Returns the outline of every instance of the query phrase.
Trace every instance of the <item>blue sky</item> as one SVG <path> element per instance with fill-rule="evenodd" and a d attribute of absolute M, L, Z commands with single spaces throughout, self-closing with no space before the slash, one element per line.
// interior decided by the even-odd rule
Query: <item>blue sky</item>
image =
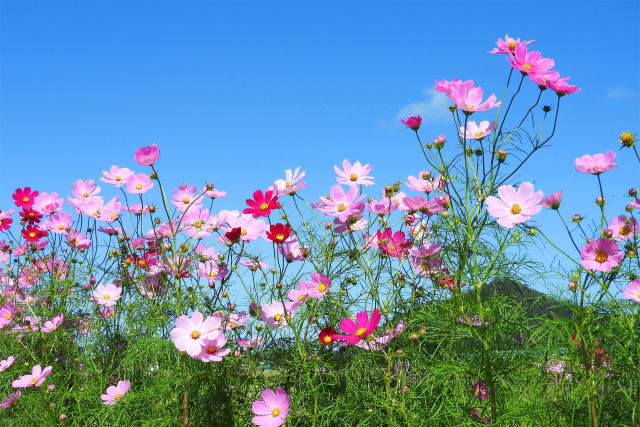
<path fill-rule="evenodd" d="M 596 219 L 594 178 L 574 171 L 573 158 L 610 149 L 618 152 L 620 168 L 603 175 L 613 214 L 623 209 L 627 188 L 638 185 L 638 165 L 628 151 L 619 152 L 618 134 L 628 129 L 635 133 L 640 122 L 639 31 L 633 20 L 640 13 L 638 1 L 566 2 L 402 2 L 326 1 L 321 5 L 302 2 L 186 2 L 140 1 L 136 2 L 2 1 L 0 6 L 0 210 L 12 207 L 11 192 L 22 186 L 68 195 L 75 179 L 95 179 L 113 164 L 142 170 L 132 159 L 136 148 L 156 142 L 163 152 L 158 166 L 165 185 L 171 189 L 184 182 L 199 186 L 209 181 L 230 194 L 213 208 L 239 209 L 256 188 L 266 188 L 288 168 L 303 167 L 311 184 L 302 196 L 312 202 L 335 183 L 333 168 L 345 158 L 371 164 L 378 186 L 369 193 L 377 197 L 381 187 L 426 168 L 411 133 L 398 120 L 408 112 L 420 112 L 426 117 L 421 134 L 427 140 L 444 133 L 452 141 L 455 129 L 442 110 L 450 103 L 432 91 L 434 79 L 473 79 L 487 92 L 501 96 L 509 67 L 503 56 L 487 53 L 505 34 L 538 41 L 530 47 L 556 60 L 556 69 L 583 90 L 564 98 L 554 142 L 518 174 L 517 180 L 531 181 L 544 192 L 565 190 L 564 213 L 582 212 Z M 557 221 L 549 211 L 536 216 L 537 223 L 557 232 Z M 537 92 L 531 83 L 523 91 L 523 100 L 534 100 Z M 107 195 L 116 194 L 106 183 L 102 188 Z M 493 119 L 492 112 L 475 120 Z M 546 100 L 555 101 L 555 95 L 546 93 Z"/>

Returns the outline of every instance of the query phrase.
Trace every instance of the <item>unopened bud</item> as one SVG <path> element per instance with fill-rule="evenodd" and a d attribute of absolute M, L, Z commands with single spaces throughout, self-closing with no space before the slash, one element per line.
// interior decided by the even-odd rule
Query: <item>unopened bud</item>
<path fill-rule="evenodd" d="M 436 149 L 441 149 L 444 147 L 445 141 L 445 137 L 444 135 L 440 135 L 434 140 L 433 145 Z"/>
<path fill-rule="evenodd" d="M 628 131 L 624 132 L 620 135 L 620 142 L 626 147 L 631 147 L 635 142 L 635 136 Z"/>
<path fill-rule="evenodd" d="M 572 221 L 576 223 L 578 223 L 582 221 L 582 216 L 578 214 L 576 214 L 572 216 Z"/>
<path fill-rule="evenodd" d="M 278 289 L 282 289 L 283 285 L 280 283 L 278 283 L 274 286 Z"/>
<path fill-rule="evenodd" d="M 455 105 L 450 105 L 448 108 L 450 112 L 455 112 L 457 110 L 457 106 Z"/>
<path fill-rule="evenodd" d="M 568 288 L 573 292 L 575 292 L 577 287 L 576 283 L 572 282 L 569 282 L 568 284 Z"/>
<path fill-rule="evenodd" d="M 608 238 L 611 238 L 613 235 L 613 230 L 609 228 L 607 228 L 603 230 L 603 235 Z"/>
<path fill-rule="evenodd" d="M 395 353 L 398 355 L 401 355 L 405 352 L 401 349 L 397 349 Z"/>
<path fill-rule="evenodd" d="M 440 216 L 444 218 L 448 218 L 450 216 L 450 212 L 445 210 L 440 213 Z"/>
<path fill-rule="evenodd" d="M 625 208 L 626 211 L 628 212 L 632 212 L 634 208 L 633 207 L 632 205 L 627 205 Z"/>
<path fill-rule="evenodd" d="M 415 341 L 414 342 L 418 340 L 418 338 L 419 338 L 417 334 L 412 334 L 410 337 L 411 341 Z"/>
<path fill-rule="evenodd" d="M 224 290 L 226 291 L 223 291 L 221 295 L 222 295 L 223 298 L 227 298 L 229 294 L 228 291 Z"/>
<path fill-rule="evenodd" d="M 628 192 L 629 196 L 634 197 L 636 197 L 638 193 L 638 190 L 635 188 L 631 188 Z"/>
<path fill-rule="evenodd" d="M 546 113 L 550 112 L 551 110 L 551 106 L 547 105 L 544 105 L 542 108 L 542 110 Z"/>
<path fill-rule="evenodd" d="M 498 150 L 496 154 L 496 156 L 499 162 L 502 163 L 505 161 L 508 153 L 504 150 Z"/>
<path fill-rule="evenodd" d="M 596 204 L 599 206 L 603 206 L 605 204 L 605 200 L 602 196 L 598 196 L 597 198 L 596 196 Z"/>

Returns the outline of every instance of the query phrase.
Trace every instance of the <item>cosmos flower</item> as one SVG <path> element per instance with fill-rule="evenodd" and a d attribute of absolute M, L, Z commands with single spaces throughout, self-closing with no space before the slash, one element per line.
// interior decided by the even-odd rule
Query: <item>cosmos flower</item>
<path fill-rule="evenodd" d="M 346 318 L 342 320 L 339 326 L 341 330 L 347 333 L 347 335 L 335 334 L 333 338 L 343 340 L 346 345 L 354 345 L 372 333 L 377 326 L 381 318 L 381 315 L 379 309 L 375 309 L 372 313 L 370 320 L 366 311 L 359 312 L 356 317 L 356 322 L 350 318 Z"/>
<path fill-rule="evenodd" d="M 608 171 L 617 167 L 617 164 L 614 163 L 616 155 L 613 151 L 607 151 L 605 154 L 599 153 L 592 156 L 587 154 L 575 159 L 575 169 L 580 172 L 598 175 L 599 174 Z"/>
<path fill-rule="evenodd" d="M 517 191 L 510 185 L 505 185 L 498 188 L 499 199 L 493 196 L 487 197 L 485 201 L 488 213 L 497 219 L 497 223 L 502 226 L 507 228 L 511 228 L 520 223 L 527 221 L 541 210 L 542 206 L 540 203 L 544 194 L 540 191 L 534 192 L 533 184 L 524 181 L 520 186 Z"/>
<path fill-rule="evenodd" d="M 253 423 L 261 427 L 277 427 L 285 423 L 289 411 L 290 401 L 289 396 L 282 388 L 278 388 L 275 392 L 270 389 L 266 389 L 261 392 L 261 396 L 262 400 L 255 400 L 252 405 L 252 411 L 257 415 L 252 418 Z"/>
<path fill-rule="evenodd" d="M 103 401 L 103 404 L 108 405 L 114 405 L 129 391 L 130 387 L 130 383 L 129 379 L 124 381 L 119 381 L 116 386 L 109 386 L 106 390 L 106 394 L 103 394 L 100 396 Z"/>
<path fill-rule="evenodd" d="M 591 239 L 589 243 L 581 248 L 580 254 L 582 258 L 581 264 L 585 269 L 594 271 L 609 272 L 619 264 L 623 257 L 623 252 L 619 250 L 617 243 L 613 241 L 603 238 L 599 238 L 596 240 Z"/>

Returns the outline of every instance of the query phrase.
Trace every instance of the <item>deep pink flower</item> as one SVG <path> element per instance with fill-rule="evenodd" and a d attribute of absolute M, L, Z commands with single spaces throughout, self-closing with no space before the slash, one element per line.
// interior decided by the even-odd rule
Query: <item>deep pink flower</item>
<path fill-rule="evenodd" d="M 501 106 L 501 101 L 496 102 L 497 97 L 493 94 L 482 103 L 483 91 L 481 87 L 469 87 L 463 84 L 458 84 L 448 96 L 454 103 L 468 115 L 480 111 L 484 111 Z"/>
<path fill-rule="evenodd" d="M 78 250 L 82 252 L 90 247 L 91 243 L 91 239 L 87 237 L 84 233 L 82 233 L 77 230 L 72 230 L 66 235 L 67 241 L 67 245 Z"/>
<path fill-rule="evenodd" d="M 22 189 L 16 189 L 12 196 L 14 200 L 15 205 L 23 209 L 31 209 L 34 202 L 34 198 L 38 196 L 38 191 L 32 191 L 30 187 L 26 187 Z"/>
<path fill-rule="evenodd" d="M 372 313 L 370 320 L 367 311 L 359 312 L 356 317 L 356 322 L 350 318 L 343 319 L 339 325 L 340 329 L 347 333 L 347 335 L 336 334 L 333 338 L 343 340 L 346 345 L 355 345 L 362 339 L 370 335 L 377 326 L 381 318 L 381 315 L 379 309 L 375 309 Z"/>
<path fill-rule="evenodd" d="M 249 207 L 243 210 L 243 214 L 251 214 L 254 218 L 263 217 L 268 217 L 271 213 L 271 211 L 280 207 L 278 200 L 278 196 L 271 191 L 264 193 L 260 190 L 256 190 L 253 194 L 253 199 L 247 199 L 246 202 Z"/>
<path fill-rule="evenodd" d="M 593 156 L 586 154 L 579 158 L 576 158 L 574 163 L 576 170 L 580 172 L 598 175 L 599 174 L 608 171 L 617 167 L 617 164 L 614 163 L 616 155 L 613 151 L 608 151 L 602 155 L 602 153 L 594 154 Z"/>
<path fill-rule="evenodd" d="M 404 232 L 400 231 L 393 233 L 391 228 L 384 229 L 384 232 L 378 229 L 377 234 L 378 246 L 383 252 L 390 256 L 400 258 L 406 258 L 408 249 L 411 245 L 411 241 L 406 241 Z"/>
<path fill-rule="evenodd" d="M 103 394 L 100 396 L 103 401 L 103 404 L 108 405 L 114 405 L 129 391 L 130 387 L 130 383 L 129 379 L 124 381 L 119 381 L 116 386 L 109 386 L 106 390 L 106 394 Z"/>
<path fill-rule="evenodd" d="M 45 380 L 47 376 L 51 374 L 52 366 L 48 366 L 43 370 L 40 365 L 35 365 L 32 369 L 32 373 L 20 377 L 12 383 L 12 388 L 25 388 L 33 386 L 39 387 Z"/>
<path fill-rule="evenodd" d="M 95 303 L 102 305 L 106 307 L 110 307 L 114 306 L 121 297 L 122 289 L 114 284 L 111 283 L 106 285 L 98 284 L 96 288 L 92 293 L 93 298 Z"/>
<path fill-rule="evenodd" d="M 579 87 L 574 85 L 568 84 L 567 81 L 570 77 L 561 78 L 556 80 L 551 80 L 547 81 L 547 85 L 550 89 L 554 90 L 559 97 L 580 91 Z"/>
<path fill-rule="evenodd" d="M 185 315 L 182 315 L 176 319 L 176 324 L 175 328 L 171 330 L 170 334 L 173 341 L 178 350 L 187 352 L 190 356 L 195 357 L 200 353 L 206 338 L 213 338 L 218 335 L 221 323 L 221 316 L 217 313 L 204 319 L 203 314 L 198 311 L 193 311 L 191 319 Z"/>
<path fill-rule="evenodd" d="M 511 228 L 520 223 L 527 221 L 541 210 L 542 206 L 540 203 L 543 197 L 542 191 L 534 192 L 534 185 L 528 182 L 523 182 L 520 186 L 517 191 L 510 185 L 505 185 L 498 188 L 499 199 L 493 196 L 487 197 L 485 201 L 488 213 L 497 219 L 497 223 L 502 226 L 507 228 Z"/>
<path fill-rule="evenodd" d="M 14 221 L 9 217 L 14 213 L 14 209 L 10 209 L 7 211 L 0 211 L 0 231 L 7 230 L 10 228 L 10 224 Z"/>
<path fill-rule="evenodd" d="M 221 348 L 227 343 L 227 339 L 221 332 L 212 338 L 210 337 L 204 338 L 203 341 L 200 353 L 194 357 L 204 362 L 212 362 L 210 361 L 218 362 L 222 361 L 222 358 L 230 353 L 231 349 L 225 349 Z"/>
<path fill-rule="evenodd" d="M 151 166 L 159 159 L 160 153 L 158 146 L 155 143 L 150 146 L 146 146 L 141 148 L 136 151 L 134 156 L 137 163 L 143 166 Z"/>
<path fill-rule="evenodd" d="M 252 403 L 252 412 L 257 415 L 251 419 L 253 423 L 261 427 L 277 427 L 285 423 L 289 410 L 290 404 L 290 400 L 288 395 L 282 388 L 278 388 L 275 392 L 270 389 L 266 389 L 261 392 L 261 396 L 262 400 L 257 400 Z"/>
<path fill-rule="evenodd" d="M 474 384 L 473 389 L 473 396 L 481 401 L 483 401 L 487 399 L 489 394 L 486 384 L 482 382 L 478 381 Z"/>
<path fill-rule="evenodd" d="M 560 74 L 555 71 L 551 70 L 546 72 L 534 73 L 528 73 L 528 77 L 536 84 L 538 85 L 539 89 L 544 90 L 549 86 L 549 82 L 557 80 L 560 78 Z"/>
<path fill-rule="evenodd" d="M 460 132 L 459 134 L 461 138 L 481 140 L 495 130 L 496 122 L 482 121 L 479 125 L 474 122 L 476 121 L 469 121 L 467 124 L 466 133 L 464 127 L 460 127 Z"/>
<path fill-rule="evenodd" d="M 368 164 L 362 166 L 358 160 L 353 165 L 346 159 L 343 160 L 343 171 L 336 166 L 333 167 L 337 175 L 336 180 L 339 184 L 343 184 L 352 186 L 357 184 L 367 186 L 374 184 L 373 177 L 369 176 L 372 167 Z"/>
<path fill-rule="evenodd" d="M 411 116 L 406 119 L 406 121 L 401 119 L 401 122 L 407 126 L 408 127 L 415 131 L 418 131 L 421 125 L 422 119 L 423 118 L 419 115 L 415 115 L 417 116 Z"/>
<path fill-rule="evenodd" d="M 623 252 L 619 250 L 617 243 L 613 241 L 603 238 L 599 238 L 596 240 L 592 240 L 586 245 L 582 247 L 580 252 L 582 259 L 581 263 L 584 268 L 588 270 L 607 272 L 609 272 L 619 264 L 623 257 Z"/>
<path fill-rule="evenodd" d="M 634 301 L 640 303 L 640 278 L 636 278 L 636 279 L 628 283 L 626 288 L 623 290 L 623 294 L 626 298 Z"/>
<path fill-rule="evenodd" d="M 514 68 L 525 74 L 531 73 L 535 73 L 537 74 L 549 71 L 555 64 L 554 59 L 543 58 L 539 52 L 535 51 L 528 52 L 527 48 L 524 44 L 520 44 L 515 49 L 514 53 L 508 52 L 507 60 L 512 66 Z"/>
<path fill-rule="evenodd" d="M 549 195 L 548 195 L 543 199 L 542 199 L 541 203 L 544 207 L 549 208 L 556 210 L 560 207 L 562 199 L 563 194 L 563 190 L 559 192 L 555 192 Z"/>
<path fill-rule="evenodd" d="M 526 46 L 531 43 L 535 42 L 535 40 L 527 41 L 520 41 L 520 38 L 515 39 L 511 37 L 506 34 L 504 40 L 500 39 L 496 42 L 497 48 L 492 49 L 490 52 L 496 54 L 503 53 L 507 53 L 514 52 L 517 47 L 522 44 Z"/>

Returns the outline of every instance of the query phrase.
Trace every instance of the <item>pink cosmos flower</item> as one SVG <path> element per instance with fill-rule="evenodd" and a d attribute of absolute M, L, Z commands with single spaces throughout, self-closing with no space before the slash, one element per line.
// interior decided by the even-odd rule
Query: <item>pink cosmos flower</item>
<path fill-rule="evenodd" d="M 215 260 L 208 260 L 208 261 L 199 263 L 196 272 L 197 276 L 207 279 L 210 286 L 216 281 L 220 281 L 226 276 L 229 271 L 226 263 Z"/>
<path fill-rule="evenodd" d="M 435 90 L 439 92 L 447 94 L 448 97 L 453 93 L 458 86 L 463 86 L 467 88 L 467 90 L 472 88 L 474 83 L 473 80 L 464 81 L 464 82 L 458 79 L 455 79 L 451 81 L 444 80 L 440 81 L 435 80 Z"/>
<path fill-rule="evenodd" d="M 419 115 L 415 115 L 417 116 L 412 116 L 408 117 L 406 121 L 402 119 L 400 121 L 408 127 L 415 131 L 418 131 L 421 125 L 422 119 L 423 118 Z"/>
<path fill-rule="evenodd" d="M 6 409 L 10 407 L 17 401 L 21 394 L 21 390 L 18 390 L 10 395 L 9 397 L 4 399 L 3 401 L 0 405 L 0 409 Z"/>
<path fill-rule="evenodd" d="M 536 214 L 542 209 L 541 201 L 544 196 L 541 190 L 534 193 L 534 185 L 528 182 L 523 182 L 520 186 L 517 191 L 510 185 L 505 185 L 498 188 L 499 199 L 493 196 L 487 197 L 485 201 L 488 213 L 497 219 L 497 223 L 502 226 L 507 228 L 511 228 L 518 224 L 529 220 L 531 216 Z"/>
<path fill-rule="evenodd" d="M 213 184 L 206 184 L 201 190 L 202 193 L 207 196 L 211 198 L 211 199 L 222 198 L 226 197 L 227 192 L 214 188 Z"/>
<path fill-rule="evenodd" d="M 619 250 L 617 243 L 613 241 L 603 238 L 599 238 L 596 240 L 591 239 L 591 240 L 588 244 L 582 247 L 580 252 L 582 259 L 581 264 L 585 269 L 594 271 L 609 272 L 619 264 L 623 257 L 623 252 Z"/>
<path fill-rule="evenodd" d="M 384 198 L 377 202 L 374 198 L 370 203 L 366 203 L 366 208 L 371 212 L 379 216 L 384 216 L 393 211 L 397 209 L 397 205 L 394 203 L 392 203 L 390 198 Z"/>
<path fill-rule="evenodd" d="M 96 288 L 92 293 L 93 298 L 95 303 L 102 305 L 106 307 L 110 307 L 114 306 L 121 297 L 122 289 L 114 284 L 109 282 L 106 286 L 102 284 L 98 284 Z"/>
<path fill-rule="evenodd" d="M 0 361 L 0 372 L 2 372 L 9 368 L 13 363 L 15 361 L 15 357 L 14 356 L 10 356 L 5 360 Z"/>
<path fill-rule="evenodd" d="M 78 180 L 73 183 L 72 189 L 72 193 L 76 198 L 81 200 L 91 198 L 89 197 L 95 196 L 99 193 L 101 189 L 93 180 L 90 179 L 85 181 Z"/>
<path fill-rule="evenodd" d="M 124 185 L 129 178 L 136 173 L 127 168 L 120 168 L 114 164 L 110 169 L 110 171 L 103 171 L 104 177 L 100 178 L 101 181 L 112 184 L 116 187 L 120 187 Z"/>
<path fill-rule="evenodd" d="M 210 216 L 209 210 L 205 208 L 201 209 L 201 205 L 195 205 L 194 203 L 184 215 L 182 222 L 182 231 L 186 232 L 191 237 L 197 239 L 201 239 L 210 235 L 213 233 L 213 229 L 217 222 L 217 218 Z"/>
<path fill-rule="evenodd" d="M 512 67 L 520 71 L 524 74 L 533 73 L 537 73 L 537 74 L 549 71 L 555 64 L 554 59 L 542 58 L 540 52 L 534 51 L 528 52 L 527 48 L 524 44 L 520 44 L 515 49 L 514 53 L 508 52 L 507 60 L 512 66 Z"/>
<path fill-rule="evenodd" d="M 335 180 L 340 184 L 348 185 L 352 186 L 357 184 L 367 186 L 374 184 L 373 177 L 369 176 L 372 167 L 368 164 L 362 166 L 358 160 L 352 166 L 348 160 L 349 159 L 344 159 L 343 164 L 343 170 L 341 170 L 336 166 L 334 166 L 334 170 L 338 176 Z"/>
<path fill-rule="evenodd" d="M 336 334 L 333 338 L 337 339 L 344 340 L 345 344 L 350 345 L 354 345 L 372 333 L 377 326 L 381 318 L 381 315 L 379 309 L 375 309 L 372 313 L 370 320 L 367 311 L 359 312 L 356 317 L 356 322 L 350 318 L 346 318 L 342 320 L 339 326 L 347 335 Z"/>
<path fill-rule="evenodd" d="M 60 211 L 65 200 L 55 192 L 49 193 L 44 192 L 36 196 L 33 203 L 32 209 L 40 213 L 47 215 L 51 215 L 56 212 Z"/>
<path fill-rule="evenodd" d="M 270 190 L 274 191 L 277 196 L 285 195 L 288 194 L 292 195 L 299 191 L 307 186 L 307 182 L 302 182 L 306 174 L 305 170 L 299 173 L 300 167 L 297 167 L 293 172 L 289 169 L 285 170 L 285 179 L 280 179 L 276 180 Z"/>
<path fill-rule="evenodd" d="M 229 232 L 235 228 L 240 228 L 241 240 L 247 242 L 255 240 L 263 236 L 264 233 L 268 228 L 267 224 L 261 219 L 255 219 L 251 214 L 243 214 L 238 217 L 230 215 L 227 216 L 226 221 L 228 225 L 219 227 L 224 231 Z"/>
<path fill-rule="evenodd" d="M 408 251 L 411 255 L 411 263 L 416 269 L 421 276 L 431 276 L 441 271 L 443 264 L 438 255 L 439 251 L 443 247 L 439 244 L 433 244 L 427 243 L 420 247 L 413 247 Z"/>
<path fill-rule="evenodd" d="M 119 381 L 116 386 L 109 386 L 106 390 L 106 394 L 103 394 L 100 396 L 103 401 L 103 404 L 108 405 L 114 405 L 129 391 L 130 387 L 130 383 L 129 379 L 124 381 Z"/>
<path fill-rule="evenodd" d="M 255 348 L 263 344 L 264 340 L 260 339 L 256 336 L 255 337 L 249 338 L 237 338 L 236 341 L 238 345 L 244 348 L 249 348 L 247 349 Z"/>
<path fill-rule="evenodd" d="M 244 326 L 251 316 L 244 311 L 238 313 L 231 313 L 227 316 L 225 316 L 224 321 L 224 329 L 228 331 Z"/>
<path fill-rule="evenodd" d="M 55 330 L 64 322 L 65 318 L 64 314 L 59 314 L 61 315 L 56 316 L 50 320 L 46 321 L 43 327 L 41 327 L 41 331 L 48 333 L 52 332 Z"/>
<path fill-rule="evenodd" d="M 491 123 L 487 121 L 483 121 L 478 125 L 473 121 L 469 121 L 467 124 L 466 133 L 464 127 L 460 127 L 460 138 L 472 139 L 481 140 L 495 130 L 496 122 L 492 121 Z"/>
<path fill-rule="evenodd" d="M 292 307 L 295 309 L 304 303 L 309 296 L 307 288 L 306 282 L 300 282 L 299 289 L 292 289 L 288 292 L 287 296 L 292 302 L 297 303 Z"/>
<path fill-rule="evenodd" d="M 561 78 L 556 80 L 550 80 L 546 83 L 550 89 L 554 90 L 559 97 L 580 91 L 580 87 L 567 83 L 570 77 Z"/>
<path fill-rule="evenodd" d="M 6 305 L 0 308 L 0 328 L 6 327 L 13 319 L 17 310 L 12 303 L 7 303 Z"/>
<path fill-rule="evenodd" d="M 70 231 L 73 224 L 72 215 L 65 212 L 61 212 L 53 215 L 47 220 L 41 224 L 40 228 L 47 231 L 58 234 L 64 234 Z"/>
<path fill-rule="evenodd" d="M 636 279 L 628 283 L 626 288 L 623 290 L 623 294 L 626 298 L 634 301 L 640 303 L 640 278 L 636 278 Z"/>
<path fill-rule="evenodd" d="M 551 70 L 546 72 L 534 73 L 529 73 L 528 76 L 534 83 L 538 85 L 539 89 L 544 90 L 549 86 L 549 82 L 557 80 L 560 78 L 560 74 L 555 71 Z"/>
<path fill-rule="evenodd" d="M 278 388 L 275 392 L 270 389 L 266 389 L 261 392 L 261 396 L 262 400 L 257 400 L 252 403 L 252 412 L 257 415 L 251 419 L 253 423 L 261 427 L 277 427 L 285 423 L 289 410 L 290 404 L 290 400 L 288 395 L 282 388 Z"/>
<path fill-rule="evenodd" d="M 293 303 L 284 303 L 280 301 L 275 301 L 270 304 L 264 304 L 261 308 L 261 319 L 269 325 L 278 329 L 283 329 L 288 326 L 287 317 L 294 317 L 294 309 L 292 309 Z"/>
<path fill-rule="evenodd" d="M 556 210 L 560 207 L 562 199 L 563 194 L 563 190 L 559 192 L 555 192 L 549 195 L 548 195 L 543 199 L 542 199 L 541 203 L 544 207 L 549 208 Z"/>
<path fill-rule="evenodd" d="M 221 332 L 212 338 L 210 337 L 204 338 L 201 349 L 200 353 L 194 357 L 204 362 L 212 362 L 210 361 L 218 362 L 222 361 L 222 358 L 230 353 L 231 349 L 225 349 L 221 348 L 227 343 L 227 339 Z"/>
<path fill-rule="evenodd" d="M 418 175 L 418 177 L 410 176 L 408 178 L 407 187 L 412 190 L 429 194 L 436 189 L 440 189 L 445 187 L 447 182 L 443 182 L 441 174 L 434 178 L 430 172 L 426 171 L 421 171 Z"/>
<path fill-rule="evenodd" d="M 411 242 L 405 240 L 405 235 L 403 231 L 397 231 L 393 233 L 391 228 L 387 228 L 383 233 L 380 229 L 377 232 L 377 237 L 379 248 L 385 253 L 390 256 L 400 258 L 406 258 L 408 249 L 411 245 Z"/>
<path fill-rule="evenodd" d="M 385 330 L 383 335 L 375 338 L 370 335 L 364 339 L 355 344 L 358 347 L 375 351 L 380 350 L 388 345 L 389 342 L 403 332 L 406 326 L 402 321 L 397 324 L 396 328 L 391 330 L 387 329 Z"/>
<path fill-rule="evenodd" d="M 51 374 L 52 370 L 52 366 L 47 366 L 43 371 L 41 365 L 35 365 L 32 369 L 32 373 L 20 377 L 12 383 L 12 388 L 25 388 L 33 386 L 39 387 L 45 380 L 47 376 Z"/>
<path fill-rule="evenodd" d="M 193 311 L 191 319 L 185 315 L 182 315 L 176 319 L 176 326 L 170 333 L 172 339 L 175 345 L 178 350 L 187 352 L 190 356 L 194 357 L 200 354 L 202 348 L 207 338 L 212 339 L 218 336 L 221 323 L 221 315 L 217 313 L 204 319 L 203 314 L 198 311 Z"/>
<path fill-rule="evenodd" d="M 145 193 L 154 187 L 154 184 L 148 176 L 144 174 L 140 173 L 141 174 L 132 175 L 126 182 L 127 191 L 132 194 L 143 194 Z"/>
<path fill-rule="evenodd" d="M 155 143 L 150 146 L 146 146 L 141 148 L 136 151 L 134 156 L 137 163 L 143 166 L 150 166 L 154 164 L 158 160 L 160 156 L 160 152 L 158 147 Z"/>
<path fill-rule="evenodd" d="M 599 174 L 608 171 L 617 167 L 617 164 L 614 163 L 616 155 L 613 151 L 608 151 L 604 154 L 600 153 L 593 155 L 593 156 L 586 154 L 579 158 L 576 158 L 574 163 L 576 170 L 580 172 L 598 175 Z"/>
<path fill-rule="evenodd" d="M 501 106 L 501 101 L 496 102 L 497 97 L 493 94 L 482 103 L 483 91 L 481 87 L 469 87 L 463 84 L 458 84 L 448 96 L 465 114 L 469 115 L 475 112 L 487 110 Z"/>
<path fill-rule="evenodd" d="M 364 195 L 358 197 L 358 186 L 350 186 L 346 194 L 340 185 L 335 185 L 331 187 L 330 198 L 320 198 L 320 202 L 311 206 L 329 216 L 338 217 L 342 222 L 346 221 L 351 214 L 356 210 L 364 207 L 364 203 L 360 201 L 364 198 Z"/>
<path fill-rule="evenodd" d="M 616 241 L 625 241 L 630 239 L 634 236 L 638 234 L 639 228 L 636 219 L 632 217 L 628 218 L 624 215 L 621 215 L 617 217 L 612 219 L 608 227 L 612 232 L 611 238 Z"/>
<path fill-rule="evenodd" d="M 328 277 L 321 273 L 313 272 L 311 275 L 311 281 L 301 282 L 301 288 L 303 283 L 305 284 L 308 295 L 314 298 L 321 298 L 327 294 L 331 286 L 332 282 Z"/>
<path fill-rule="evenodd" d="M 264 269 L 268 268 L 268 264 L 263 262 L 259 260 L 249 259 L 243 259 L 238 263 L 248 268 L 249 270 L 256 271 L 259 269 Z"/>
<path fill-rule="evenodd" d="M 437 213 L 441 212 L 445 209 L 441 205 L 437 200 L 427 200 L 421 196 L 417 196 L 413 198 L 409 197 L 404 197 L 403 202 L 406 208 L 405 210 L 410 213 L 420 212 L 430 217 Z"/>
<path fill-rule="evenodd" d="M 202 197 L 200 195 L 196 195 L 197 191 L 196 187 L 192 185 L 180 184 L 177 189 L 173 191 L 174 200 L 171 201 L 178 210 L 183 212 L 193 209 L 200 209 Z"/>
<path fill-rule="evenodd" d="M 504 40 L 500 39 L 496 42 L 497 48 L 491 49 L 490 53 L 498 54 L 501 53 L 513 53 L 519 45 L 527 45 L 531 43 L 535 42 L 535 40 L 527 41 L 520 41 L 520 39 L 515 39 L 508 36 L 507 33 Z"/>
<path fill-rule="evenodd" d="M 77 249 L 81 252 L 89 248 L 91 244 L 91 240 L 83 233 L 82 233 L 77 230 L 72 230 L 66 235 L 67 241 L 67 245 L 73 248 Z"/>

